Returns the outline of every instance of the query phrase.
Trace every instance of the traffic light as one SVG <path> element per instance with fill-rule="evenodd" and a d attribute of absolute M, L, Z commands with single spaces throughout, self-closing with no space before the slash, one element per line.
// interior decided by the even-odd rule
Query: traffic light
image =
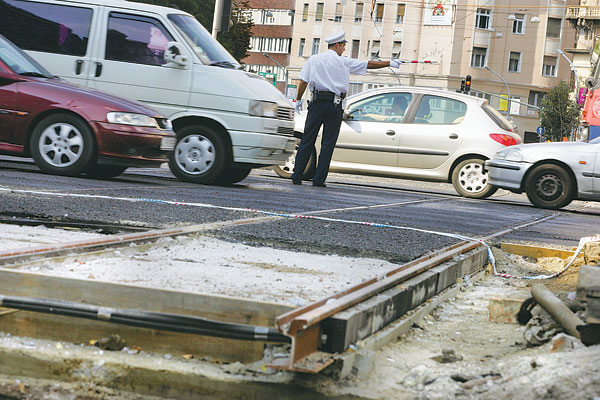
<path fill-rule="evenodd" d="M 471 87 L 471 75 L 467 75 L 465 81 L 464 80 L 465 86 L 464 91 L 467 95 L 470 91 Z"/>
<path fill-rule="evenodd" d="M 464 93 L 465 91 L 465 82 L 464 78 L 461 82 L 460 93 Z"/>

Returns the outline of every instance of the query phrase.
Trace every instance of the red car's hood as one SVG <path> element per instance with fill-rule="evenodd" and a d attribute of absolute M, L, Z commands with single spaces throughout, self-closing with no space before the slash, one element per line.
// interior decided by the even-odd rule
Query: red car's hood
<path fill-rule="evenodd" d="M 31 78 L 30 81 L 47 86 L 47 89 L 51 91 L 57 90 L 61 91 L 61 96 L 71 96 L 79 101 L 86 99 L 91 103 L 102 106 L 109 111 L 121 111 L 137 113 L 153 116 L 161 116 L 156 111 L 139 102 L 114 95 L 88 87 L 84 87 L 76 84 L 70 83 L 60 79 L 44 78 Z"/>

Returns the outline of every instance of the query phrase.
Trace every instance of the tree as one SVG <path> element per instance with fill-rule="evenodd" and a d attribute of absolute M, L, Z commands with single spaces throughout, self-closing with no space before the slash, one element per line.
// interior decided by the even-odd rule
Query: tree
<path fill-rule="evenodd" d="M 539 112 L 540 120 L 540 124 L 546 131 L 546 137 L 553 141 L 561 141 L 563 137 L 569 137 L 573 131 L 579 124 L 579 111 L 570 97 L 571 90 L 567 83 L 561 81 L 557 86 L 551 89 L 541 101 L 541 109 Z"/>
<path fill-rule="evenodd" d="M 250 47 L 250 39 L 252 36 L 252 28 L 254 25 L 249 4 L 247 0 L 233 0 L 231 15 L 232 24 L 227 32 L 220 32 L 218 36 L 219 41 L 233 56 L 236 60 L 240 61 L 248 56 L 248 51 Z"/>

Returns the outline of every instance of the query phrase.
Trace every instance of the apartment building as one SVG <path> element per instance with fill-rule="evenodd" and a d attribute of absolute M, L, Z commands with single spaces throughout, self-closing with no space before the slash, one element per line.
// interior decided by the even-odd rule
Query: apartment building
<path fill-rule="evenodd" d="M 242 60 L 246 70 L 261 74 L 267 79 L 274 82 L 277 88 L 285 94 L 287 86 L 287 67 L 290 61 L 295 2 L 294 0 L 250 0 L 248 3 L 254 24 L 250 43 L 249 56 Z"/>
<path fill-rule="evenodd" d="M 534 138 L 539 119 L 537 109 L 525 105 L 539 106 L 542 96 L 562 80 L 570 81 L 572 74 L 569 62 L 556 51 L 575 46 L 575 27 L 565 19 L 567 7 L 579 4 L 574 0 L 526 0 L 518 2 L 506 0 L 434 0 L 414 1 L 380 0 L 369 1 L 353 0 L 296 0 L 294 25 L 289 68 L 290 83 L 294 84 L 305 61 L 312 55 L 327 50 L 324 38 L 337 31 L 346 30 L 348 42 L 345 55 L 365 60 L 399 58 L 406 61 L 434 61 L 434 64 L 408 63 L 396 70 L 386 69 L 369 71 L 366 76 L 352 76 L 349 92 L 353 93 L 381 86 L 394 85 L 412 85 L 457 90 L 467 74 L 472 76 L 471 95 L 488 98 L 491 104 L 513 119 L 521 135 L 527 139 Z M 507 100 L 509 95 L 513 101 L 509 104 Z"/>

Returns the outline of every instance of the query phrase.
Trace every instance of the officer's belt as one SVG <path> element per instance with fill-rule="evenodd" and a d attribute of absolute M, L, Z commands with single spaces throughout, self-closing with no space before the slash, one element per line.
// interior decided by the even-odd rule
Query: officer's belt
<path fill-rule="evenodd" d="M 333 102 L 336 96 L 336 94 L 332 92 L 328 91 L 321 91 L 316 90 L 312 91 L 312 101 L 315 102 Z M 339 97 L 342 99 L 346 97 L 346 93 L 341 93 Z"/>

